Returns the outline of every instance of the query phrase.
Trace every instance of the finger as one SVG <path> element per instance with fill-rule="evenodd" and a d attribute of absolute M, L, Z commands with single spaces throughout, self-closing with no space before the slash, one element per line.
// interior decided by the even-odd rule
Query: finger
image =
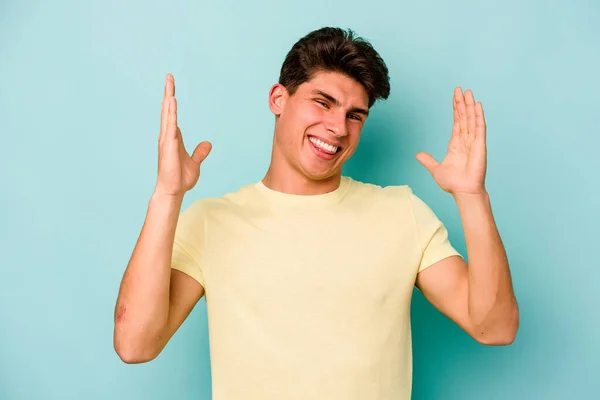
<path fill-rule="evenodd" d="M 161 114 L 161 124 L 159 140 L 162 139 L 167 128 L 167 124 L 170 98 L 173 97 L 170 93 L 174 93 L 174 83 L 172 75 L 167 74 L 165 81 L 164 91 L 163 98 Z"/>
<path fill-rule="evenodd" d="M 460 134 L 460 125 L 458 112 L 456 102 L 456 98 L 454 95 L 453 100 L 453 121 L 452 132 L 452 136 L 456 136 Z"/>
<path fill-rule="evenodd" d="M 439 164 L 429 153 L 423 152 L 419 152 L 416 156 L 417 159 L 432 175 L 434 170 L 438 165 Z"/>
<path fill-rule="evenodd" d="M 166 77 L 166 81 L 165 88 L 164 97 L 168 98 L 169 97 L 174 97 L 175 95 L 175 89 L 174 78 L 172 74 L 167 74 Z"/>
<path fill-rule="evenodd" d="M 183 140 L 180 128 L 178 126 L 176 129 L 176 138 L 179 145 L 179 150 L 183 160 L 186 157 L 184 156 L 189 156 L 189 154 L 186 149 Z"/>
<path fill-rule="evenodd" d="M 460 132 L 465 135 L 468 129 L 467 122 L 466 108 L 465 101 L 461 88 L 457 87 L 455 90 L 455 94 L 457 106 L 458 116 L 459 118 Z"/>
<path fill-rule="evenodd" d="M 483 108 L 481 102 L 477 102 L 475 106 L 475 120 L 476 124 L 475 131 L 475 135 L 477 139 L 480 139 L 485 141 L 486 137 L 486 125 Z"/>
<path fill-rule="evenodd" d="M 198 164 L 200 165 L 206 158 L 211 151 L 212 149 L 212 145 L 210 142 L 204 141 L 197 145 L 192 155 L 192 159 Z"/>
<path fill-rule="evenodd" d="M 475 128 L 476 124 L 475 117 L 475 103 L 473 94 L 471 90 L 467 90 L 464 95 L 465 99 L 467 119 L 467 126 L 469 134 L 475 135 Z"/>
<path fill-rule="evenodd" d="M 175 139 L 177 136 L 177 103 L 175 97 L 170 97 L 169 100 L 168 114 L 166 130 L 165 135 L 165 139 Z"/>

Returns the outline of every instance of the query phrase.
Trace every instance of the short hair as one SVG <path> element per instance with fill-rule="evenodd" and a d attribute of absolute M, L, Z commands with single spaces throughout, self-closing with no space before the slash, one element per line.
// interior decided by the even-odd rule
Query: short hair
<path fill-rule="evenodd" d="M 339 72 L 359 82 L 365 88 L 369 98 L 369 108 L 379 99 L 387 99 L 390 92 L 390 86 L 387 66 L 378 53 L 367 40 L 356 36 L 352 30 L 330 27 L 324 27 L 309 33 L 296 42 L 288 53 L 284 61 L 280 72 L 279 83 L 286 87 L 291 96 L 302 83 L 310 80 L 315 73 L 323 71 Z"/>

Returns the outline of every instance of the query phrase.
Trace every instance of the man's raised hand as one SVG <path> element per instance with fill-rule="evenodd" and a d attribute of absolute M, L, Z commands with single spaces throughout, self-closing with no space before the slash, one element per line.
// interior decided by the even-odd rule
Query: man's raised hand
<path fill-rule="evenodd" d="M 191 157 L 190 157 L 185 148 L 180 130 L 177 124 L 177 102 L 175 98 L 175 88 L 174 79 L 171 74 L 167 74 L 166 78 L 162 108 L 158 152 L 158 175 L 155 193 L 162 195 L 181 197 L 197 183 L 200 175 L 200 166 L 212 149 L 211 143 L 204 141 L 197 145 Z"/>
<path fill-rule="evenodd" d="M 429 153 L 420 152 L 415 156 L 431 174 L 440 187 L 444 190 L 454 195 L 465 194 L 469 195 L 486 193 L 485 180 L 487 165 L 486 134 L 486 124 L 481 102 L 475 102 L 472 90 L 467 90 L 464 94 L 461 87 L 456 87 L 454 91 L 453 103 L 454 119 L 451 138 L 449 142 L 448 151 L 445 157 L 441 162 L 437 162 Z"/>

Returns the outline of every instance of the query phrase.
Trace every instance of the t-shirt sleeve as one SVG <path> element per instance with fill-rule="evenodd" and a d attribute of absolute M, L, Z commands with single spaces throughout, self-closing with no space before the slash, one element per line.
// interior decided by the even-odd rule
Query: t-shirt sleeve
<path fill-rule="evenodd" d="M 205 222 L 204 213 L 201 201 L 196 201 L 179 215 L 174 240 L 173 246 L 171 268 L 182 272 L 192 277 L 204 287 L 205 285 L 202 260 L 205 234 Z"/>
<path fill-rule="evenodd" d="M 407 186 L 409 199 L 412 209 L 416 226 L 415 232 L 417 241 L 421 252 L 421 258 L 418 269 L 419 273 L 428 267 L 441 260 L 454 255 L 462 256 L 452 245 L 449 240 L 447 230 L 443 224 L 432 210 L 426 203 L 413 193 L 411 189 Z"/>

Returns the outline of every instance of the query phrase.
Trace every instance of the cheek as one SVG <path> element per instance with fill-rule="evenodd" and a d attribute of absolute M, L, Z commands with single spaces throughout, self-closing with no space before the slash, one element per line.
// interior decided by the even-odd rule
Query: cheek
<path fill-rule="evenodd" d="M 358 144 L 359 141 L 361 136 L 362 131 L 362 127 L 360 124 L 350 123 L 349 123 L 347 129 L 348 127 L 348 138 L 350 142 L 354 145 Z"/>
<path fill-rule="evenodd" d="M 297 114 L 296 113 L 298 124 L 305 129 L 315 125 L 319 123 L 323 120 L 323 111 L 318 108 L 311 105 L 307 105 L 304 107 L 299 108 Z"/>
<path fill-rule="evenodd" d="M 289 136 L 289 141 L 301 145 L 306 137 L 311 131 L 315 131 L 322 121 L 322 116 L 320 112 L 313 110 L 309 108 L 299 110 L 290 118 L 286 127 L 286 131 Z"/>

